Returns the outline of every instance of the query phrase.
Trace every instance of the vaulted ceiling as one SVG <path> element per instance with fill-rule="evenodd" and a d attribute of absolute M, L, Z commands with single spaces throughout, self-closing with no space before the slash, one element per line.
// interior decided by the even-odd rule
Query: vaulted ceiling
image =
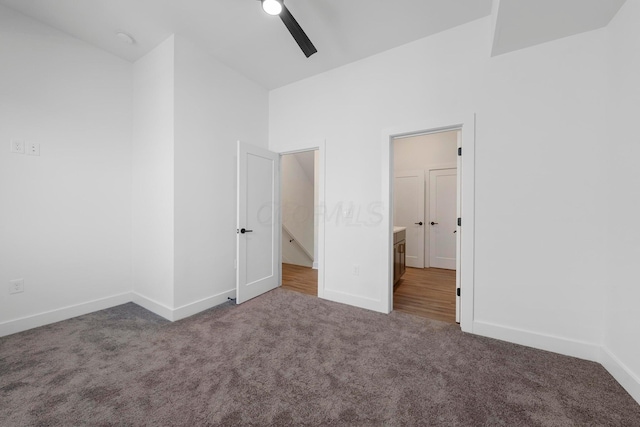
<path fill-rule="evenodd" d="M 500 0 L 497 12 L 492 56 L 509 52 L 606 26 L 615 15 L 626 0 Z"/>
<path fill-rule="evenodd" d="M 181 34 L 198 44 L 227 65 L 268 89 L 279 87 L 293 82 L 492 14 L 492 0 L 404 0 L 382 1 L 360 0 L 286 0 L 287 6 L 318 49 L 318 53 L 306 59 L 279 18 L 264 14 L 257 0 L 0 0 L 0 3 L 77 37 L 129 61 L 136 61 L 172 34 Z M 496 33 L 493 54 L 499 54 L 606 25 L 625 0 L 495 0 Z M 137 42 L 132 45 L 122 43 L 115 35 L 119 31 L 131 34 Z"/>

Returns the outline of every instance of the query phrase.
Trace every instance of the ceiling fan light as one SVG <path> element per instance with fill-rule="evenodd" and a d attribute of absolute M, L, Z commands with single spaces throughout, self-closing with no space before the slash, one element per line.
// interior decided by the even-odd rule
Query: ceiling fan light
<path fill-rule="evenodd" d="M 280 14 L 282 11 L 283 6 L 281 1 L 277 0 L 262 0 L 262 7 L 263 9 L 267 14 L 275 16 Z"/>

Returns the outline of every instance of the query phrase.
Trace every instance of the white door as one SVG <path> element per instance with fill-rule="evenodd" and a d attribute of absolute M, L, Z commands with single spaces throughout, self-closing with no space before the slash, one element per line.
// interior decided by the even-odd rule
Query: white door
<path fill-rule="evenodd" d="M 429 193 L 430 211 L 429 219 L 430 223 L 430 267 L 456 270 L 457 198 L 457 169 L 450 169 L 434 170 L 430 171 L 430 189 Z"/>
<path fill-rule="evenodd" d="M 279 247 L 280 243 L 278 209 L 280 204 L 279 183 L 279 154 L 243 143 L 238 140 L 237 161 L 237 260 L 236 281 L 237 287 L 236 304 L 242 303 L 279 286 L 280 282 L 279 259 Z"/>
<path fill-rule="evenodd" d="M 424 247 L 425 243 L 424 232 L 425 227 L 424 222 L 425 193 L 424 191 L 425 183 L 423 170 L 415 170 L 411 171 L 401 171 L 395 172 L 394 187 L 394 226 L 406 227 L 406 237 L 405 254 L 406 266 L 417 268 L 424 268 Z"/>

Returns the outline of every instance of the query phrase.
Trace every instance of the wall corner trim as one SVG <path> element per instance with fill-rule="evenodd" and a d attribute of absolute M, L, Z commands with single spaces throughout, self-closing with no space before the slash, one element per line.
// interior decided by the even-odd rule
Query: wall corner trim
<path fill-rule="evenodd" d="M 152 312 L 172 322 L 183 319 L 228 301 L 228 298 L 235 298 L 236 288 L 190 303 L 181 306 L 173 309 L 159 302 L 140 294 L 133 292 L 131 301 Z"/>
<path fill-rule="evenodd" d="M 235 298 L 236 294 L 236 289 L 234 288 L 215 295 L 187 304 L 179 307 L 173 310 L 173 321 L 180 320 L 191 316 L 224 303 L 228 301 L 229 298 Z"/>
<path fill-rule="evenodd" d="M 631 396 L 640 405 L 640 378 L 636 375 L 606 347 L 602 347 L 601 350 L 600 362 L 602 365 L 613 377 Z"/>
<path fill-rule="evenodd" d="M 173 314 L 173 309 L 159 302 L 140 294 L 136 292 L 131 292 L 131 301 L 147 310 L 152 312 L 170 321 L 174 321 Z"/>

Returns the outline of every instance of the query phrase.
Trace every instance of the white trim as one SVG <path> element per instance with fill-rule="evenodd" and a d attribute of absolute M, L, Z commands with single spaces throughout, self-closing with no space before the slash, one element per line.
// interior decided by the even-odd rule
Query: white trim
<path fill-rule="evenodd" d="M 173 320 L 175 321 L 183 319 L 227 302 L 229 298 L 235 298 L 236 290 L 235 288 L 214 295 L 182 306 L 172 310 Z"/>
<path fill-rule="evenodd" d="M 0 336 L 5 336 L 54 323 L 101 310 L 131 302 L 131 292 L 124 293 L 61 308 L 0 323 Z"/>
<path fill-rule="evenodd" d="M 381 200 L 387 203 L 387 209 L 384 216 L 383 223 L 385 239 L 382 250 L 388 262 L 383 267 L 383 275 L 387 276 L 386 289 L 382 290 L 383 305 L 387 313 L 392 312 L 393 298 L 393 256 L 392 252 L 393 242 L 393 208 L 392 204 L 393 176 L 392 172 L 393 158 L 392 143 L 393 139 L 401 136 L 448 131 L 461 129 L 461 133 L 463 153 L 461 160 L 461 180 L 458 184 L 462 189 L 461 211 L 462 225 L 460 235 L 461 245 L 460 268 L 458 272 L 461 282 L 461 314 L 460 325 L 462 330 L 466 332 L 473 332 L 474 299 L 475 208 L 475 114 L 471 113 L 452 117 L 433 117 L 418 123 L 411 123 L 396 127 L 383 130 L 381 136 L 381 174 L 382 178 L 381 193 Z"/>
<path fill-rule="evenodd" d="M 301 152 L 312 151 L 318 151 L 319 162 L 318 181 L 318 203 L 319 207 L 324 208 L 325 204 L 326 160 L 326 139 L 317 139 L 312 141 L 304 142 L 299 144 L 295 143 L 286 149 L 278 152 L 281 155 L 293 154 Z M 325 270 L 324 266 L 325 254 L 325 216 L 323 212 L 318 223 L 318 249 L 317 258 L 313 263 L 313 268 L 318 270 L 318 275 L 317 296 L 320 298 L 330 299 L 325 297 Z M 280 245 L 280 267 L 282 262 L 282 245 Z M 280 214 L 280 224 L 282 227 L 282 217 Z M 280 279 L 282 277 L 280 268 Z"/>
<path fill-rule="evenodd" d="M 0 337 L 55 323 L 72 318 L 132 302 L 170 321 L 180 320 L 208 309 L 227 302 L 229 297 L 235 297 L 235 288 L 230 290 L 172 309 L 161 303 L 135 292 L 128 292 L 100 299 L 61 308 L 0 323 Z"/>
<path fill-rule="evenodd" d="M 140 294 L 135 291 L 131 293 L 131 301 L 140 306 L 168 320 L 173 321 L 173 309 L 170 308 L 161 303 Z"/>
<path fill-rule="evenodd" d="M 380 304 L 382 303 L 378 300 L 367 298 L 357 295 L 329 289 L 325 289 L 323 298 L 327 300 L 357 307 L 386 314 L 385 308 Z"/>
<path fill-rule="evenodd" d="M 573 357 L 592 361 L 599 362 L 600 358 L 601 348 L 598 344 L 592 343 L 560 337 L 548 334 L 544 334 L 481 321 L 474 321 L 473 330 L 474 334 L 509 342 Z"/>
<path fill-rule="evenodd" d="M 601 347 L 601 353 L 600 362 L 602 365 L 626 391 L 640 404 L 640 378 L 636 375 L 621 361 L 609 350 L 605 347 Z"/>

